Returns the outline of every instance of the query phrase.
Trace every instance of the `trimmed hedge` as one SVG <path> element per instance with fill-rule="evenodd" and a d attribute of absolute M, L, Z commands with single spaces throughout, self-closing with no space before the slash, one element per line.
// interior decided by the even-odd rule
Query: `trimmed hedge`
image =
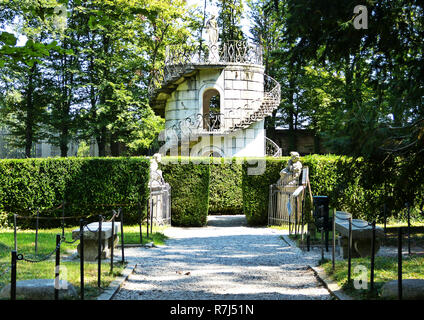
<path fill-rule="evenodd" d="M 242 180 L 242 167 L 241 163 L 237 163 L 235 159 L 227 159 L 213 158 L 211 165 L 209 197 L 209 214 L 243 214 L 243 203 Z"/>
<path fill-rule="evenodd" d="M 401 214 L 404 207 L 403 199 L 415 198 L 417 204 L 420 197 L 416 195 L 418 186 L 400 195 L 400 191 L 405 189 L 401 179 L 394 173 L 403 169 L 399 164 L 386 168 L 379 164 L 371 164 L 360 158 L 356 159 L 344 156 L 326 155 L 311 155 L 300 158 L 303 166 L 308 166 L 312 193 L 314 195 L 328 196 L 330 201 L 330 207 L 349 212 L 356 218 L 364 219 L 368 221 L 376 220 L 382 222 L 381 208 L 385 200 L 391 211 L 388 216 Z M 263 225 L 267 223 L 269 192 L 269 185 L 275 183 L 279 178 L 279 171 L 287 165 L 289 157 L 281 158 L 267 158 L 265 172 L 260 175 L 247 175 L 249 165 L 245 162 L 243 166 L 243 210 L 250 225 Z M 394 190 L 394 197 L 385 197 L 384 187 Z"/>
<path fill-rule="evenodd" d="M 179 226 L 193 227 L 206 225 L 208 212 L 209 200 L 209 190 L 210 168 L 209 163 L 199 164 L 188 161 L 188 158 L 174 157 L 164 157 L 160 166 L 163 173 L 164 180 L 171 185 L 171 211 L 172 225 Z M 199 162 L 203 158 L 198 158 Z M 203 159 L 203 161 L 207 161 L 207 159 Z"/>
<path fill-rule="evenodd" d="M 42 210 L 41 215 L 60 216 L 60 211 L 46 213 L 45 209 L 56 207 L 64 200 L 66 201 L 66 216 L 84 216 L 88 218 L 100 214 L 110 213 L 111 208 L 106 205 L 128 203 L 132 204 L 124 209 L 126 223 L 135 223 L 139 220 L 137 202 L 143 203 L 143 216 L 145 216 L 148 196 L 149 159 L 142 158 L 64 158 L 44 159 L 0 160 L 0 226 L 5 226 L 14 213 L 22 215 L 35 215 L 37 209 Z M 280 170 L 286 166 L 289 157 L 275 158 L 265 158 L 266 163 L 260 175 L 251 175 L 251 169 L 257 166 L 254 161 L 261 161 L 264 165 L 264 158 L 232 159 L 197 158 L 190 162 L 188 158 L 164 157 L 161 166 L 164 178 L 172 187 L 171 196 L 172 224 L 178 226 L 205 226 L 208 214 L 245 214 L 249 225 L 263 225 L 267 224 L 269 186 L 278 180 Z M 416 174 L 406 170 L 402 161 L 397 160 L 384 166 L 342 156 L 326 155 L 312 155 L 301 158 L 302 165 L 309 167 L 311 187 L 313 195 L 329 196 L 331 207 L 351 212 L 355 218 L 362 218 L 369 221 L 377 218 L 381 222 L 380 210 L 384 200 L 392 210 L 387 216 L 402 214 L 405 202 L 417 203 L 422 200 L 422 184 L 411 182 L 415 176 L 420 177 L 420 168 L 416 168 Z M 385 197 L 384 189 L 393 190 L 393 196 Z"/>
<path fill-rule="evenodd" d="M 88 218 L 100 214 L 108 214 L 112 208 L 108 205 L 119 204 L 132 204 L 125 208 L 125 222 L 130 223 L 138 222 L 139 217 L 137 203 L 146 204 L 149 194 L 148 184 L 149 178 L 149 160 L 145 158 L 50 158 L 40 159 L 0 160 L 0 212 L 6 212 L 10 219 L 12 214 L 27 215 L 35 215 L 38 208 L 41 216 L 61 216 L 61 211 L 48 212 L 48 209 L 56 207 L 64 200 L 66 202 L 65 211 L 65 216 L 84 216 Z M 145 214 L 146 208 L 144 204 L 143 209 Z"/>

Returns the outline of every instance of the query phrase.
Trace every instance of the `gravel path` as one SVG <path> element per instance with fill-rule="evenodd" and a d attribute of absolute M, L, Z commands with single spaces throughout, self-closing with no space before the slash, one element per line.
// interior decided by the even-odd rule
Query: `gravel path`
<path fill-rule="evenodd" d="M 162 300 L 213 300 L 222 299 L 253 300 L 332 299 L 327 290 L 318 281 L 311 270 L 307 269 L 308 260 L 298 249 L 290 246 L 281 239 L 283 231 L 266 228 L 246 228 L 244 216 L 209 216 L 208 227 L 198 228 L 170 228 L 165 230 L 165 234 L 170 237 L 165 246 L 154 248 L 126 248 L 126 258 L 136 260 L 138 265 L 135 271 L 128 279 L 114 298 L 122 300 Z"/>

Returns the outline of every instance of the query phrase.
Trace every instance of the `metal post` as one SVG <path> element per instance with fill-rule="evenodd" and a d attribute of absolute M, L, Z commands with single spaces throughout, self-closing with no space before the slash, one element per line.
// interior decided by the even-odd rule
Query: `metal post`
<path fill-rule="evenodd" d="M 110 256 L 110 272 L 112 275 L 113 271 L 113 261 L 114 249 L 114 245 L 115 227 L 115 216 L 113 216 L 112 221 L 112 242 Z"/>
<path fill-rule="evenodd" d="M 325 248 L 327 253 L 329 251 L 328 246 L 328 237 L 329 239 L 328 230 L 328 225 L 327 227 L 328 222 L 328 218 L 327 216 L 327 220 L 324 215 L 324 205 L 323 205 L 319 208 L 321 208 L 321 216 L 323 219 L 323 227 L 322 227 L 325 237 Z"/>
<path fill-rule="evenodd" d="M 142 213 L 141 204 L 142 203 L 138 202 L 139 214 L 139 220 L 140 218 L 139 222 L 140 238 L 140 244 L 142 244 Z"/>
<path fill-rule="evenodd" d="M 124 217 L 123 210 L 120 208 L 119 207 L 121 218 L 121 243 L 122 259 L 122 263 L 126 262 L 125 261 L 124 248 L 125 243 L 124 240 Z"/>
<path fill-rule="evenodd" d="M 56 236 L 56 252 L 55 271 L 54 298 L 55 300 L 59 300 L 59 294 L 60 282 L 59 278 L 60 266 L 60 246 L 61 236 L 62 235 L 58 234 Z"/>
<path fill-rule="evenodd" d="M 398 299 L 401 300 L 402 300 L 402 294 L 403 296 L 402 287 L 402 229 L 403 228 L 399 227 L 398 232 Z"/>
<path fill-rule="evenodd" d="M 386 238 L 386 234 L 387 228 L 386 230 L 387 220 L 387 206 L 385 202 L 383 206 L 384 223 L 384 233 Z"/>
<path fill-rule="evenodd" d="M 36 224 L 35 241 L 35 254 L 39 253 L 38 252 L 38 237 L 39 221 L 39 210 L 37 210 L 36 220 Z"/>
<path fill-rule="evenodd" d="M 17 253 L 17 216 L 18 215 L 14 214 L 14 249 Z"/>
<path fill-rule="evenodd" d="M 325 228 L 321 227 L 321 260 L 323 263 L 324 259 L 324 229 Z"/>
<path fill-rule="evenodd" d="M 302 195 L 301 210 L 301 238 L 303 244 L 304 238 L 304 204 L 305 200 L 304 191 L 302 191 Z"/>
<path fill-rule="evenodd" d="M 65 214 L 65 201 L 63 201 L 62 204 L 62 238 L 65 238 L 65 230 L 64 232 L 65 224 L 65 218 L 64 220 Z"/>
<path fill-rule="evenodd" d="M 16 283 L 17 263 L 17 251 L 13 250 L 11 252 L 11 288 L 10 295 L 11 293 L 10 299 L 12 300 L 16 300 Z"/>
<path fill-rule="evenodd" d="M 375 219 L 372 223 L 372 227 L 371 252 L 371 265 L 370 284 L 370 289 L 372 293 L 374 290 L 374 280 L 375 260 L 375 251 L 376 231 L 376 222 Z"/>
<path fill-rule="evenodd" d="M 407 211 L 407 230 L 408 246 L 408 254 L 411 255 L 410 232 L 410 206 L 408 202 L 406 203 Z"/>
<path fill-rule="evenodd" d="M 146 224 L 147 224 L 146 228 L 147 238 L 149 238 L 149 221 L 150 217 L 151 203 L 151 194 L 149 197 L 147 212 L 146 215 Z"/>
<path fill-rule="evenodd" d="M 294 210 L 295 214 L 295 223 L 294 227 L 295 231 L 295 235 L 297 236 L 297 211 L 298 207 L 297 204 L 297 200 L 295 197 L 295 212 Z"/>
<path fill-rule="evenodd" d="M 101 238 L 102 228 L 102 217 L 103 216 L 99 215 L 99 219 L 98 236 L 98 286 L 100 289 L 101 285 L 101 264 L 102 246 Z"/>
<path fill-rule="evenodd" d="M 336 230 L 335 226 L 336 214 L 336 209 L 333 209 L 333 238 L 332 257 L 332 266 L 333 272 L 335 269 L 335 256 L 336 238 Z"/>
<path fill-rule="evenodd" d="M 84 235 L 83 231 L 84 227 L 84 222 L 82 218 L 80 221 L 80 245 L 79 243 L 80 249 L 80 292 L 81 300 L 84 300 Z"/>
<path fill-rule="evenodd" d="M 308 232 L 307 237 L 306 241 L 307 239 L 307 250 L 309 253 L 310 249 L 310 235 Z"/>
<path fill-rule="evenodd" d="M 153 239 L 153 230 L 152 232 L 153 226 L 153 215 L 154 217 L 153 210 L 153 205 L 152 204 L 152 206 L 151 217 L 151 221 L 150 226 L 151 230 L 150 228 L 150 233 Z M 152 199 L 152 203 L 153 204 L 153 198 Z"/>
<path fill-rule="evenodd" d="M 348 242 L 348 284 L 350 284 L 351 280 L 351 259 L 352 241 L 352 219 L 353 218 L 349 217 L 349 225 Z"/>

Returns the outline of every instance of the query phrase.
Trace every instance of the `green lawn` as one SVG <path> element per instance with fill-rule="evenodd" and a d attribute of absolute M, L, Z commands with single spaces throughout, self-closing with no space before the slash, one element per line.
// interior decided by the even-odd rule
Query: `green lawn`
<path fill-rule="evenodd" d="M 375 257 L 375 271 L 374 275 L 376 292 L 371 294 L 368 290 L 360 290 L 356 289 L 351 285 L 347 285 L 347 280 L 348 264 L 347 260 L 340 261 L 336 261 L 334 273 L 332 269 L 332 262 L 328 261 L 321 265 L 329 276 L 338 283 L 339 286 L 342 287 L 345 292 L 356 299 L 379 299 L 379 295 L 381 294 L 381 289 L 385 282 L 392 280 L 397 280 L 397 272 L 398 268 L 397 261 L 397 257 Z M 403 279 L 424 279 L 424 256 L 411 255 L 410 257 L 404 256 L 402 265 Z M 366 267 L 368 271 L 368 282 L 370 278 L 370 258 L 354 258 L 352 261 L 352 280 L 355 276 L 354 272 L 355 266 L 361 265 Z"/>
<path fill-rule="evenodd" d="M 52 252 L 55 248 L 56 234 L 61 234 L 61 229 L 43 229 L 39 231 L 38 238 L 38 254 L 35 255 L 35 230 L 18 230 L 17 236 L 18 252 L 32 260 L 37 260 Z M 54 278 L 55 254 L 49 260 L 38 263 L 31 263 L 23 261 L 18 261 L 17 270 L 17 280 L 22 280 L 40 278 Z M 13 230 L 9 229 L 4 229 L 0 231 L 0 288 L 10 282 L 10 272 L 3 274 L 10 265 L 11 256 L 10 252 L 14 246 L 14 240 Z M 84 272 L 85 280 L 85 295 L 86 299 L 94 298 L 102 292 L 97 287 L 97 262 L 85 262 Z M 80 269 L 79 260 L 63 261 L 60 264 L 66 268 L 67 280 L 74 285 L 78 293 L 80 289 Z M 114 278 L 121 273 L 125 266 L 118 261 L 114 263 L 114 273 L 110 275 L 110 264 L 108 259 L 102 265 L 102 288 L 107 287 Z M 162 232 L 166 227 L 153 227 L 153 232 L 147 239 L 146 226 L 142 226 L 143 236 L 143 244 L 150 242 L 157 244 L 164 244 L 166 237 Z M 134 226 L 124 226 L 124 238 L 125 244 L 140 244 L 139 225 Z M 61 260 L 75 252 L 78 242 L 72 244 L 62 243 L 61 248 Z M 78 227 L 67 227 L 65 230 L 65 237 L 68 242 L 72 240 L 71 232 Z"/>

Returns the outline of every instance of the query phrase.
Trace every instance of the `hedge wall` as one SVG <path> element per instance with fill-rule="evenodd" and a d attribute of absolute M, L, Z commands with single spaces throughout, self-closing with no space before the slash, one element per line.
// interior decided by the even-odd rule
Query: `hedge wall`
<path fill-rule="evenodd" d="M 139 220 L 137 202 L 147 203 L 148 196 L 149 160 L 145 158 L 50 158 L 41 159 L 0 160 L 0 212 L 7 213 L 10 221 L 11 214 L 28 215 L 34 215 L 36 209 L 40 209 L 42 216 L 59 216 L 62 211 L 47 212 L 47 209 L 56 207 L 64 200 L 66 201 L 65 212 L 66 216 L 84 216 L 89 217 L 100 214 L 107 214 L 112 209 L 107 205 L 118 204 L 132 204 L 125 208 L 125 222 L 134 223 Z M 143 205 L 144 214 L 146 209 Z"/>
<path fill-rule="evenodd" d="M 384 199 L 384 182 L 394 188 L 395 181 L 390 180 L 390 176 L 385 179 L 381 166 L 368 164 L 362 159 L 354 159 L 344 156 L 324 155 L 311 155 L 300 158 L 303 166 L 308 166 L 312 193 L 314 195 L 328 196 L 332 207 L 352 213 L 354 218 L 360 218 L 370 221 L 374 219 L 381 221 L 381 209 Z M 269 190 L 269 185 L 275 183 L 279 178 L 279 173 L 287 164 L 289 157 L 281 158 L 267 158 L 265 172 L 260 175 L 247 175 L 249 164 L 243 163 L 243 210 L 250 225 L 263 225 L 267 223 L 267 217 Z M 393 210 L 402 210 L 401 205 L 393 206 Z"/>
<path fill-rule="evenodd" d="M 241 163 L 237 163 L 235 159 L 225 159 L 214 158 L 211 164 L 209 195 L 209 214 L 243 214 L 242 175 L 242 167 Z"/>
<path fill-rule="evenodd" d="M 161 169 L 163 173 L 164 180 L 171 185 L 171 197 L 172 225 L 179 226 L 202 226 L 206 225 L 208 212 L 209 200 L 209 190 L 210 168 L 209 163 L 201 164 L 189 162 L 188 158 L 174 157 L 163 157 L 161 165 Z"/>

